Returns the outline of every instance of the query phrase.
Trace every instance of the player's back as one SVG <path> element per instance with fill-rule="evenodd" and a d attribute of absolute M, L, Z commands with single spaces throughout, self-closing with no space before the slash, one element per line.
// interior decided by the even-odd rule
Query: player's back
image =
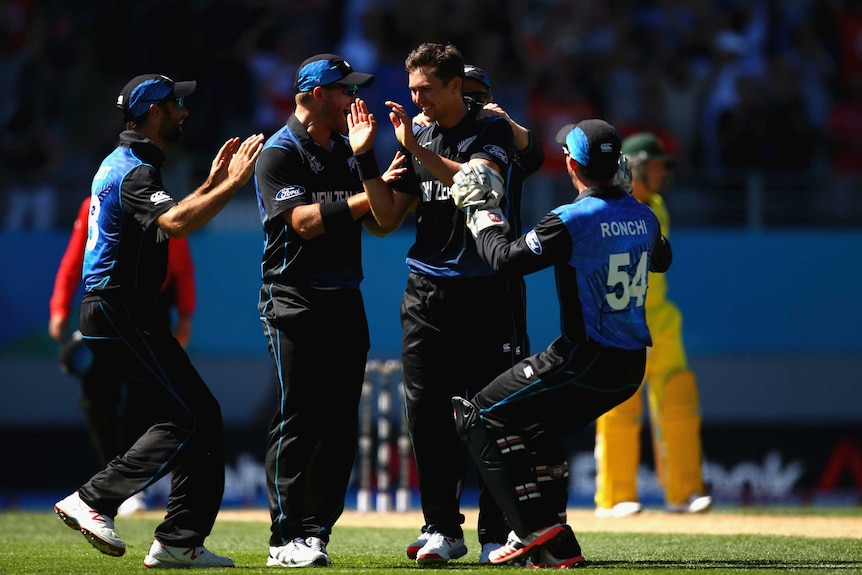
<path fill-rule="evenodd" d="M 557 279 L 565 335 L 576 340 L 581 338 L 624 349 L 637 349 L 652 345 L 645 318 L 645 303 L 651 252 L 655 241 L 659 234 L 659 223 L 652 211 L 618 188 L 593 188 L 582 193 L 576 201 L 559 207 L 553 211 L 563 222 L 571 236 L 572 246 L 571 256 L 566 266 L 557 266 Z"/>

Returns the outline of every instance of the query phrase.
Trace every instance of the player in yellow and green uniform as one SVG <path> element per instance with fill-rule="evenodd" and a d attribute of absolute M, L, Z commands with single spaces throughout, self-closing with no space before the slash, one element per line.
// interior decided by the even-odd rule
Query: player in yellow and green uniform
<path fill-rule="evenodd" d="M 648 352 L 643 388 L 647 394 L 657 477 L 660 486 L 664 490 L 666 510 L 679 513 L 700 513 L 710 510 L 712 501 L 705 491 L 702 472 L 701 423 L 699 396 L 695 376 L 689 368 L 683 343 L 681 313 L 675 304 L 667 298 L 667 282 L 665 274 L 650 274 L 646 305 L 646 317 L 653 343 Z M 597 466 L 596 515 L 600 517 L 622 517 L 642 511 L 637 488 L 637 474 L 640 461 L 640 437 L 643 420 L 643 393 L 636 394 L 597 420 L 595 453 Z M 627 158 L 632 170 L 633 195 L 641 202 L 650 206 L 657 216 L 664 236 L 669 235 L 669 215 L 661 194 L 669 185 L 673 160 L 655 134 L 641 131 L 623 140 L 621 151 Z"/>

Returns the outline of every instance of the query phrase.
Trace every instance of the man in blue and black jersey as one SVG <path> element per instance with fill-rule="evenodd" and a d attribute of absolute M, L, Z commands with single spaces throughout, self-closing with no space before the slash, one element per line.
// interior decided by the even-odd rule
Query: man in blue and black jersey
<path fill-rule="evenodd" d="M 645 370 L 646 350 L 652 343 L 645 313 L 649 271 L 664 272 L 669 268 L 672 255 L 655 214 L 614 182 L 620 163 L 621 140 L 615 128 L 603 120 L 589 119 L 560 131 L 567 171 L 579 195 L 570 203 L 557 207 L 541 219 L 533 229 L 512 242 L 504 234 L 506 220 L 494 196 L 477 205 L 475 191 L 468 186 L 456 186 L 452 191 L 456 203 L 470 209 L 467 218 L 481 258 L 497 272 L 523 275 L 554 266 L 560 308 L 561 334 L 548 348 L 505 370 L 470 398 L 452 397 L 457 429 L 512 529 L 505 546 L 489 554 L 492 565 L 531 559 L 535 567 L 576 568 L 586 563 L 573 531 L 561 519 L 568 493 L 542 477 L 556 472 L 543 468 L 545 462 L 567 460 L 563 439 L 587 426 L 638 391 Z"/>
<path fill-rule="evenodd" d="M 268 434 L 265 464 L 271 522 L 267 565 L 287 567 L 327 566 L 332 561 L 327 549 L 333 525 L 341 515 L 357 448 L 358 410 L 370 341 L 366 313 L 360 288 L 362 279 L 361 240 L 363 227 L 380 236 L 384 231 L 375 225 L 347 138 L 347 116 L 360 88 L 371 86 L 374 76 L 355 71 L 343 57 L 324 53 L 307 58 L 297 70 L 294 87 L 296 108 L 283 127 L 268 138 L 256 167 L 254 180 L 265 239 L 259 309 L 277 384 L 276 408 Z"/>
<path fill-rule="evenodd" d="M 450 188 L 460 173 L 483 179 L 490 193 L 504 194 L 515 152 L 513 129 L 503 116 L 479 116 L 483 105 L 462 96 L 465 73 L 463 56 L 454 45 L 424 43 L 412 51 L 404 61 L 413 102 L 430 122 L 413 132 L 412 117 L 399 102 L 386 101 L 401 151 L 405 156 L 406 174 L 388 184 L 378 177 L 372 146 L 376 122 L 360 104 L 353 108 L 350 135 L 364 185 L 377 221 L 385 228 L 399 227 L 411 210 L 415 212 L 416 237 L 407 255 L 409 274 L 401 305 L 403 377 L 407 416 L 415 460 L 425 524 L 418 539 L 407 546 L 407 555 L 422 565 L 446 562 L 466 555 L 460 508 L 461 489 L 470 463 L 452 422 L 451 396 L 471 394 L 523 357 L 523 347 L 516 341 L 514 316 L 506 278 L 496 273 L 479 256 L 464 213 L 453 203 Z M 508 530 L 501 512 L 485 489 L 480 489 L 479 533 L 481 542 L 503 544 Z M 468 349 L 480 361 L 460 362 L 458 369 L 453 368 L 453 350 Z"/>
<path fill-rule="evenodd" d="M 264 140 L 262 134 L 227 140 L 214 159 L 205 183 L 178 201 L 164 187 L 161 171 L 166 145 L 180 140 L 189 111 L 186 100 L 196 89 L 195 81 L 176 82 L 160 74 L 139 75 L 126 84 L 116 101 L 127 127 L 120 135 L 118 146 L 104 159 L 92 181 L 82 278 L 85 291 L 80 309 L 79 329 L 95 358 L 115 366 L 115 377 L 148 398 L 148 428 L 126 452 L 116 457 L 74 493 L 55 504 L 55 511 L 68 526 L 80 531 L 95 548 L 108 555 L 123 556 L 126 543 L 113 530 L 119 504 L 170 473 L 172 477 L 166 517 L 155 529 L 155 539 L 143 563 L 147 567 L 233 567 L 232 559 L 213 554 L 203 546 L 219 511 L 224 489 L 225 458 L 222 415 L 219 404 L 164 321 L 160 293 L 167 274 L 170 238 L 184 237 L 209 222 L 250 178 Z"/>

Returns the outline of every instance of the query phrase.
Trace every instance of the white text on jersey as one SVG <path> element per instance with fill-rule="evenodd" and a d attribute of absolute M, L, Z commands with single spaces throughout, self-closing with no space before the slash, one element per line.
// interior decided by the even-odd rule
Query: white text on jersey
<path fill-rule="evenodd" d="M 648 235 L 647 225 L 644 220 L 638 220 L 636 221 L 625 221 L 601 222 L 600 225 L 602 237 L 617 236 Z"/>

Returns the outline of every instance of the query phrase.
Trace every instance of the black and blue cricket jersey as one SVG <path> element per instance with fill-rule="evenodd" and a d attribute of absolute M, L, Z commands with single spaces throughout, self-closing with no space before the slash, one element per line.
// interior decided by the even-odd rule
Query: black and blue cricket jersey
<path fill-rule="evenodd" d="M 493 271 L 478 257 L 474 240 L 467 226 L 465 213 L 454 204 L 449 187 L 442 184 L 402 146 L 401 150 L 407 157 L 407 172 L 401 180 L 392 183 L 392 188 L 404 193 L 419 195 L 420 201 L 416 209 L 416 238 L 407 255 L 407 263 L 411 272 L 438 277 L 476 277 L 492 275 Z M 421 146 L 445 158 L 463 163 L 478 157 L 496 163 L 507 186 L 507 177 L 515 152 L 513 133 L 508 121 L 501 117 L 476 119 L 477 104 L 468 101 L 469 113 L 453 128 L 444 128 L 435 124 L 417 128 L 416 139 Z"/>
<path fill-rule="evenodd" d="M 562 338 L 569 343 L 596 342 L 604 346 L 630 350 L 642 349 L 652 344 L 645 316 L 645 304 L 649 271 L 666 271 L 655 266 L 670 261 L 669 246 L 661 235 L 658 221 L 651 209 L 620 189 L 612 186 L 586 189 L 571 203 L 557 207 L 549 213 L 531 230 L 511 244 L 496 227 L 483 230 L 478 239 L 478 250 L 494 269 L 525 275 L 554 265 L 560 309 Z M 658 256 L 653 263 L 653 249 Z"/>
<path fill-rule="evenodd" d="M 155 143 L 135 131 L 125 131 L 120 134 L 119 145 L 105 158 L 93 179 L 88 220 L 88 233 L 83 268 L 83 280 L 86 292 L 115 288 L 146 301 L 156 301 L 167 273 L 168 243 L 169 236 L 153 223 L 161 215 L 177 203 L 163 185 L 160 170 L 165 160 L 164 154 Z"/>
<path fill-rule="evenodd" d="M 361 260 L 361 220 L 352 225 L 333 230 L 309 240 L 302 239 L 281 216 L 285 211 L 302 204 L 320 204 L 344 200 L 363 191 L 353 155 L 345 136 L 333 133 L 331 152 L 316 144 L 295 115 L 291 115 L 286 124 L 266 141 L 255 168 L 254 184 L 265 236 L 262 272 L 264 283 L 276 283 L 284 285 L 298 284 L 321 288 L 357 288 L 363 279 Z"/>

